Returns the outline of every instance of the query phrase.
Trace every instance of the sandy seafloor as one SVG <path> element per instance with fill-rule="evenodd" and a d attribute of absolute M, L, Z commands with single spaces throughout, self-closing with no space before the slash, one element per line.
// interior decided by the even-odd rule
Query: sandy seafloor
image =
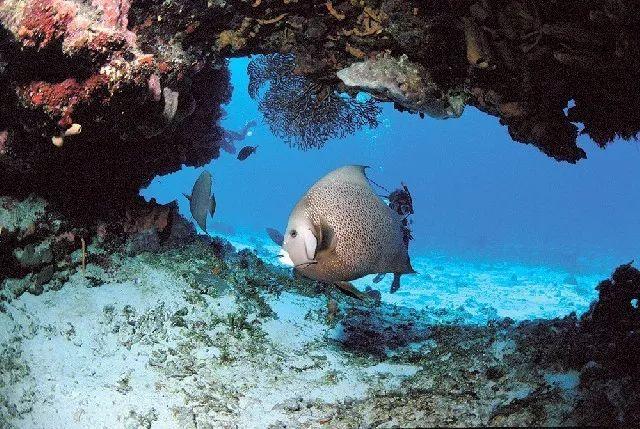
<path fill-rule="evenodd" d="M 380 291 L 384 302 L 395 305 L 417 309 L 443 309 L 450 310 L 463 309 L 466 314 L 464 323 L 485 323 L 489 320 L 508 317 L 517 321 L 531 319 L 562 317 L 572 312 L 583 313 L 597 296 L 596 285 L 608 276 L 609 272 L 589 273 L 572 273 L 563 269 L 509 262 L 476 262 L 450 256 L 437 252 L 411 253 L 412 265 L 418 274 L 401 276 L 401 289 L 393 294 L 389 293 L 393 275 L 387 275 L 377 284 L 373 283 L 374 274 L 352 282 L 361 290 L 371 287 Z M 221 235 L 239 249 L 245 248 L 254 249 L 267 261 L 278 261 L 279 248 L 262 235 L 254 232 L 231 235 Z"/>
<path fill-rule="evenodd" d="M 475 343 L 460 363 L 455 352 L 444 350 L 420 323 L 484 324 L 493 319 L 510 318 L 518 320 L 557 317 L 586 310 L 596 295 L 594 288 L 604 275 L 576 275 L 574 285 L 569 273 L 543 267 L 509 264 L 470 263 L 436 254 L 413 256 L 413 265 L 420 275 L 403 276 L 400 292 L 388 294 L 391 275 L 375 286 L 369 277 L 354 282 L 361 289 L 371 285 L 382 291 L 382 303 L 375 316 L 389 324 L 410 320 L 406 342 L 400 333 L 381 348 L 383 355 L 344 348 L 345 323 L 327 321 L 327 299 L 323 296 L 305 296 L 287 290 L 277 294 L 261 293 L 262 304 L 243 298 L 242 286 L 219 285 L 217 293 L 193 293 L 199 279 L 188 277 L 194 265 L 208 263 L 181 255 L 140 255 L 121 259 L 113 271 L 90 265 L 85 272 L 75 272 L 60 290 L 50 290 L 37 297 L 27 293 L 6 305 L 6 311 L 0 314 L 3 378 L 0 426 L 22 428 L 98 428 L 333 427 L 386 427 L 435 424 L 523 423 L 531 420 L 495 421 L 495 408 L 523 398 L 546 383 L 558 392 L 557 409 L 571 403 L 578 376 L 573 372 L 549 373 L 523 370 L 500 381 L 475 380 L 473 402 L 457 391 L 460 381 L 472 376 L 446 374 L 481 352 L 479 367 L 502 361 L 515 350 L 514 340 L 495 337 L 484 350 Z M 266 261 L 275 262 L 278 249 L 262 237 L 240 235 L 227 237 L 237 248 L 249 247 Z M 432 415 L 407 403 L 394 405 L 412 392 L 431 389 Z M 339 307 L 344 315 L 349 313 L 350 300 Z M 449 379 L 459 383 L 448 387 Z"/>

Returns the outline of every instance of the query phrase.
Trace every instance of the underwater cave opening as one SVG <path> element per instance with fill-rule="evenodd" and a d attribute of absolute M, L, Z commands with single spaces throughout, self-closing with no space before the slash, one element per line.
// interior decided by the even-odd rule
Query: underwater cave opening
<path fill-rule="evenodd" d="M 640 2 L 567 0 L 427 2 L 399 0 L 305 2 L 265 0 L 240 1 L 0 0 L 0 427 L 250 427 L 631 426 L 640 419 L 640 271 L 627 261 L 640 257 L 638 164 L 640 127 Z M 377 193 L 406 183 L 412 194 L 412 230 L 409 235 L 363 185 L 362 168 L 342 169 L 339 183 L 358 199 L 325 187 L 309 205 L 316 209 L 329 195 L 343 201 L 326 223 L 309 225 L 307 212 L 283 232 L 291 208 L 317 179 L 345 164 L 366 164 Z M 304 279 L 281 266 L 265 227 L 299 238 L 287 251 L 304 275 L 317 273 L 336 240 L 355 237 L 340 252 L 340 257 L 384 261 L 366 272 L 417 270 L 399 280 L 372 274 L 354 282 L 356 289 Z M 370 225 L 366 235 L 389 245 L 380 251 L 351 252 Z M 409 268 L 398 229 L 411 240 Z M 332 258 L 342 279 L 351 265 Z M 340 209 L 353 205 L 349 218 Z"/>
<path fill-rule="evenodd" d="M 248 69 L 250 58 L 237 58 L 230 61 L 233 94 L 220 125 L 231 133 L 242 130 L 242 138 L 235 139 L 236 151 L 245 145 L 258 146 L 257 152 L 240 162 L 234 153 L 221 152 L 221 156 L 202 168 L 184 167 L 178 172 L 157 177 L 140 194 L 164 204 L 176 200 L 183 215 L 190 219 L 188 202 L 181 194 L 189 194 L 196 178 L 204 169 L 212 173 L 217 209 L 209 223 L 208 234 L 224 236 L 240 247 L 249 247 L 275 263 L 277 251 L 265 233 L 267 227 L 282 229 L 295 202 L 314 181 L 332 169 L 345 164 L 371 165 L 368 176 L 391 190 L 404 181 L 412 192 L 415 210 L 410 254 L 419 275 L 403 277 L 403 286 L 397 294 L 387 294 L 390 275 L 375 286 L 367 276 L 355 285 L 380 287 L 384 300 L 415 307 L 464 306 L 480 321 L 496 316 L 518 319 L 559 316 L 573 311 L 584 312 L 596 294 L 595 285 L 622 261 L 640 258 L 640 233 L 635 215 L 640 209 L 640 184 L 636 181 L 640 154 L 631 144 L 612 144 L 605 152 L 583 135 L 578 141 L 589 157 L 576 165 L 555 162 L 531 146 L 515 144 L 497 120 L 469 106 L 457 120 L 421 119 L 416 115 L 396 111 L 390 103 L 381 103 L 374 127 L 361 126 L 341 138 L 329 138 L 325 147 L 303 150 L 286 144 L 264 115 L 269 107 L 252 98 Z"/>

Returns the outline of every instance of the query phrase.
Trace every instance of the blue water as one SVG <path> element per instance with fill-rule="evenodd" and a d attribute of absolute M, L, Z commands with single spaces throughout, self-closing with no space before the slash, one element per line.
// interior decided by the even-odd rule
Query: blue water
<path fill-rule="evenodd" d="M 322 150 L 303 151 L 293 148 L 272 135 L 267 125 L 263 123 L 255 101 L 248 96 L 247 59 L 235 59 L 230 62 L 234 90 L 232 100 L 225 108 L 228 114 L 221 124 L 225 129 L 238 130 L 249 120 L 256 119 L 259 123 L 250 136 L 236 146 L 259 145 L 258 152 L 242 162 L 224 152 L 206 167 L 213 175 L 217 209 L 214 221 L 235 229 L 236 233 L 262 235 L 265 227 L 284 229 L 290 210 L 304 192 L 319 178 L 336 167 L 347 164 L 364 164 L 372 167 L 368 174 L 374 181 L 392 189 L 404 181 L 412 192 L 415 211 L 410 254 L 415 258 L 425 255 L 443 255 L 463 265 L 467 262 L 505 264 L 551 269 L 556 273 L 591 276 L 595 279 L 607 277 L 614 267 L 633 259 L 640 260 L 640 172 L 640 150 L 637 142 L 616 141 L 603 151 L 582 135 L 579 142 L 589 157 L 575 165 L 555 162 L 533 147 L 514 142 L 497 119 L 468 106 L 460 119 L 439 120 L 398 112 L 389 104 L 383 104 L 379 128 L 362 130 L 346 139 L 329 141 Z M 193 183 L 202 170 L 185 167 L 181 171 L 155 179 L 141 194 L 164 203 L 178 199 L 182 213 L 189 217 L 187 201 L 180 195 L 190 192 Z M 590 296 L 597 281 L 593 279 L 583 292 Z M 216 235 L 215 223 L 209 232 Z"/>

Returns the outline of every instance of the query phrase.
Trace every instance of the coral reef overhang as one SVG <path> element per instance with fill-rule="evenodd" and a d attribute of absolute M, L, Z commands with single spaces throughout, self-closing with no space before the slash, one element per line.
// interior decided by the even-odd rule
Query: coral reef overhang
<path fill-rule="evenodd" d="M 640 5 L 631 1 L 470 1 L 430 2 L 387 0 L 321 2 L 260 0 L 240 0 L 200 2 L 133 0 L 25 0 L 0 2 L 0 195 L 26 196 L 35 192 L 75 217 L 91 219 L 111 207 L 117 215 L 154 176 L 178 169 L 182 165 L 202 165 L 218 155 L 223 132 L 216 123 L 222 114 L 220 105 L 229 99 L 230 87 L 225 58 L 262 53 L 293 54 L 296 66 L 291 70 L 327 94 L 369 92 L 378 100 L 393 102 L 396 108 L 443 119 L 458 117 L 467 104 L 499 118 L 514 140 L 534 145 L 555 159 L 574 163 L 587 155 L 576 143 L 579 122 L 585 125 L 582 131 L 603 147 L 616 137 L 634 138 L 640 128 L 638 97 L 640 77 L 640 37 L 635 30 L 640 22 Z M 374 117 L 355 120 L 352 128 L 364 123 L 375 124 Z M 572 99 L 575 104 L 564 112 Z"/>
<path fill-rule="evenodd" d="M 603 147 L 615 137 L 633 138 L 640 129 L 638 111 L 640 40 L 636 30 L 640 19 L 638 2 L 597 0 L 564 2 L 465 0 L 438 2 L 386 0 L 319 2 L 260 0 L 240 0 L 200 2 L 133 0 L 27 0 L 0 2 L 0 163 L 9 164 L 12 156 L 28 162 L 35 158 L 72 157 L 79 150 L 94 153 L 96 147 L 106 146 L 105 152 L 118 152 L 126 156 L 133 146 L 145 145 L 147 159 L 167 151 L 163 148 L 155 152 L 157 137 L 174 139 L 193 127 L 180 127 L 185 121 L 217 118 L 217 106 L 229 91 L 222 75 L 208 78 L 203 86 L 192 82 L 203 70 L 224 68 L 224 57 L 273 52 L 296 54 L 296 72 L 341 91 L 367 91 L 401 109 L 441 118 L 458 117 L 466 104 L 498 117 L 516 141 L 535 145 L 547 155 L 573 163 L 586 156 L 576 143 L 578 121 L 584 125 L 583 131 Z M 179 156 L 193 163 L 201 162 L 183 146 L 191 143 L 177 143 Z M 81 133 L 64 139 L 64 134 L 78 129 L 73 124 L 82 125 Z M 58 146 L 63 155 L 53 154 L 52 138 Z M 199 131 L 216 141 L 216 131 Z M 571 99 L 575 104 L 564 113 Z"/>

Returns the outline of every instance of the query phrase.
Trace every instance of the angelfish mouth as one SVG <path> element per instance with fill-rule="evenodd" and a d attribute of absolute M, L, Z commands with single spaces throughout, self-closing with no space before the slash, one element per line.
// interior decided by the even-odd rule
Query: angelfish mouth
<path fill-rule="evenodd" d="M 282 250 L 282 254 L 278 255 L 278 257 L 281 263 L 287 266 L 294 267 L 294 264 L 289 255 L 285 250 Z"/>

